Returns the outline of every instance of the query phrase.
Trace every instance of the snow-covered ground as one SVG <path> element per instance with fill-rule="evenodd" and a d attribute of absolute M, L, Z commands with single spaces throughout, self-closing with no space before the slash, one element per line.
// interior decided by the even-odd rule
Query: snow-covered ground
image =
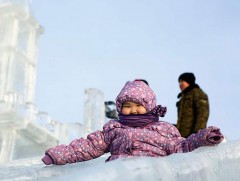
<path fill-rule="evenodd" d="M 240 176 L 240 140 L 234 140 L 211 147 L 202 147 L 190 153 L 185 153 L 175 154 L 165 157 L 153 158 L 139 157 L 128 159 L 121 159 L 109 162 L 104 162 L 108 155 L 106 155 L 94 160 L 61 166 L 51 165 L 53 166 L 45 166 L 41 161 L 41 157 L 25 160 L 21 160 L 0 164 L 0 181 L 11 181 L 15 180 L 18 181 L 33 180 L 44 181 L 49 180 L 53 181 L 78 180 L 87 180 L 108 181 L 112 180 L 117 181 L 136 180 L 140 181 L 161 180 L 173 181 L 177 180 L 186 181 L 192 180 L 197 181 L 218 181 L 239 180 Z"/>

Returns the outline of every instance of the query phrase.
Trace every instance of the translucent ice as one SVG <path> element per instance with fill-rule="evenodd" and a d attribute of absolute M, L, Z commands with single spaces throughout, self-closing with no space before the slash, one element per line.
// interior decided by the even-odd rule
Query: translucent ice
<path fill-rule="evenodd" d="M 141 180 L 139 181 L 154 180 L 181 181 L 199 181 L 208 180 L 215 181 L 238 180 L 240 176 L 240 140 L 224 143 L 222 143 L 218 146 L 202 147 L 190 153 L 181 153 L 175 154 L 165 157 L 154 158 L 140 157 L 124 159 L 120 159 L 105 163 L 106 155 L 94 160 L 60 166 L 52 165 L 54 166 L 46 166 L 40 161 L 40 157 L 26 160 L 13 161 L 0 165 L 0 181 L 15 180 L 23 181 L 28 180 L 39 180 L 64 181 L 69 179 L 74 180 L 87 180 L 110 181 Z"/>
<path fill-rule="evenodd" d="M 104 95 L 99 89 L 93 88 L 88 88 L 90 89 L 85 89 L 85 93 L 84 112 L 84 125 L 88 128 L 93 131 L 100 129 L 101 129 L 105 122 L 105 110 L 104 99 Z"/>

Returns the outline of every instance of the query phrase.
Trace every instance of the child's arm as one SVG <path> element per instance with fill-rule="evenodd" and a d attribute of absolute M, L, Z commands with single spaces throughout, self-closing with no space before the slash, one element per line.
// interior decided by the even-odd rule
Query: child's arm
<path fill-rule="evenodd" d="M 201 130 L 200 130 L 195 134 L 193 134 L 186 138 L 185 142 L 186 151 L 191 151 L 199 147 L 204 146 L 210 146 L 215 145 L 220 143 L 224 138 L 219 128 L 212 126 L 209 127 Z"/>
<path fill-rule="evenodd" d="M 196 133 L 191 135 L 185 139 L 185 138 L 180 141 L 179 137 L 177 142 L 177 140 L 175 141 L 176 145 L 175 145 L 173 150 L 170 150 L 171 153 L 182 152 L 190 152 L 202 146 L 210 146 L 215 145 L 220 143 L 224 138 L 219 128 L 212 126 L 209 127 L 201 130 L 200 130 Z"/>
<path fill-rule="evenodd" d="M 45 153 L 45 155 L 42 160 L 46 165 L 54 164 L 59 165 L 63 165 L 67 163 L 73 163 L 78 162 L 85 161 L 96 158 L 104 154 L 106 151 L 108 147 L 107 143 L 104 140 L 104 136 L 103 132 L 99 131 L 95 131 L 97 132 L 92 133 L 87 136 L 87 139 L 82 138 L 73 140 L 69 145 L 59 145 L 55 147 L 48 149 Z"/>

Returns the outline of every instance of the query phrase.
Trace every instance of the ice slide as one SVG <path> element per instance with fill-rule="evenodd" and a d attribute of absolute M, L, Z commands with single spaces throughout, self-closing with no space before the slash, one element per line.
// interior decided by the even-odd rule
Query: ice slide
<path fill-rule="evenodd" d="M 208 181 L 206 180 L 215 181 L 220 181 L 239 180 L 240 176 L 240 140 L 234 140 L 211 147 L 202 147 L 192 152 L 175 154 L 165 157 L 153 158 L 139 157 L 128 159 L 121 159 L 105 163 L 106 155 L 94 160 L 61 166 L 51 165 L 53 166 L 46 166 L 41 162 L 40 157 L 29 159 L 8 162 L 0 164 L 0 181 L 11 181 L 15 180 L 20 181 L 34 180 L 43 181 L 49 180 L 54 181 L 79 180 L 116 181 L 136 180 L 141 181 L 161 180 L 174 181 Z"/>

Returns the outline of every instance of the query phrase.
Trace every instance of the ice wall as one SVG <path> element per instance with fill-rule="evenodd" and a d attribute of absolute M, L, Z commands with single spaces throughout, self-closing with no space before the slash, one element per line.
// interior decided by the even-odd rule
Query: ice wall
<path fill-rule="evenodd" d="M 135 181 L 153 181 L 157 180 L 176 181 L 203 181 L 207 180 L 212 181 L 232 181 L 239 180 L 240 176 L 240 140 L 236 140 L 234 141 L 230 141 L 226 143 L 222 143 L 218 146 L 202 147 L 192 152 L 175 154 L 165 157 L 154 158 L 140 157 L 124 159 L 120 159 L 105 163 L 104 161 L 107 157 L 107 155 L 101 157 L 90 161 L 71 164 L 60 166 L 46 166 L 40 161 L 40 157 L 32 159 L 8 162 L 3 165 L 0 165 L 0 181 L 14 180 L 23 181 L 31 180 L 46 181 L 46 180 L 57 181 L 73 180 L 86 180 L 109 181 L 124 181 L 128 180 Z"/>

